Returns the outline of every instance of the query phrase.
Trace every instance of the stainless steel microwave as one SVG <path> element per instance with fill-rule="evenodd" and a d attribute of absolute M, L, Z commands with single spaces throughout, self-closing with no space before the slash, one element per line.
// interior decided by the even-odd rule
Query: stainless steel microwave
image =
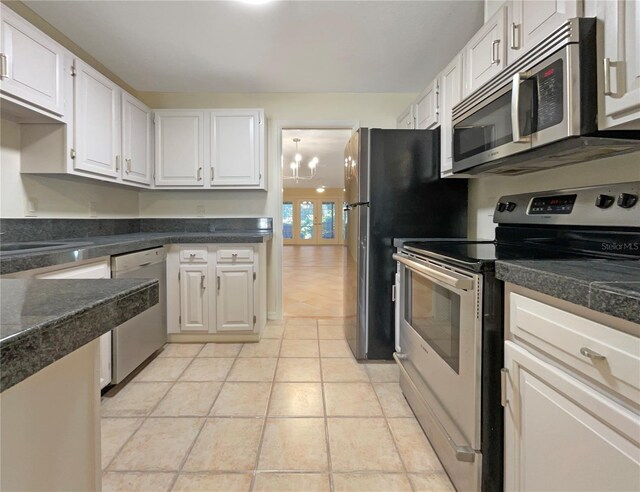
<path fill-rule="evenodd" d="M 615 154 L 640 150 L 640 130 L 598 132 L 598 91 L 596 63 L 596 20 L 591 18 L 575 18 L 567 21 L 549 37 L 453 108 L 453 173 L 471 175 L 486 173 L 517 175 L 557 166 L 600 158 Z"/>

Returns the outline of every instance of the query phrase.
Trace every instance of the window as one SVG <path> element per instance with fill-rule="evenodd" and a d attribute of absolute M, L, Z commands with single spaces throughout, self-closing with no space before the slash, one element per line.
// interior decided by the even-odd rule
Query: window
<path fill-rule="evenodd" d="M 282 206 L 283 230 L 283 239 L 293 239 L 293 202 L 284 202 Z"/>

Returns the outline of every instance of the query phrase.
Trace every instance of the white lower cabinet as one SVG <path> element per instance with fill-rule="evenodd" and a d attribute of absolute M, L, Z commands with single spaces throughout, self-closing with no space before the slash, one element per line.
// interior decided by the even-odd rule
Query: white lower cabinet
<path fill-rule="evenodd" d="M 180 298 L 180 317 L 179 321 L 182 328 L 189 331 L 208 331 L 208 305 L 206 291 L 206 285 L 207 265 L 181 265 L 179 272 Z"/>
<path fill-rule="evenodd" d="M 253 299 L 254 268 L 252 264 L 247 265 L 217 265 L 217 292 L 216 296 L 217 324 L 217 331 L 253 331 L 255 321 Z"/>
<path fill-rule="evenodd" d="M 40 279 L 104 279 L 111 278 L 111 272 L 109 258 L 103 258 L 86 262 L 61 265 L 51 268 L 44 269 L 32 272 L 24 272 L 25 276 Z M 112 339 L 111 332 L 107 332 L 100 337 L 100 388 L 102 389 L 112 382 Z"/>
<path fill-rule="evenodd" d="M 170 341 L 234 341 L 258 341 L 263 326 L 266 322 L 266 246 L 261 244 L 245 244 L 171 245 L 167 259 L 167 305 L 168 333 Z"/>
<path fill-rule="evenodd" d="M 640 490 L 640 416 L 638 412 L 638 391 L 640 387 L 640 341 L 637 337 L 590 319 L 591 312 L 584 307 L 585 317 L 517 293 L 510 292 L 505 357 L 503 400 L 505 408 L 505 476 L 504 489 L 508 491 L 623 491 Z"/>

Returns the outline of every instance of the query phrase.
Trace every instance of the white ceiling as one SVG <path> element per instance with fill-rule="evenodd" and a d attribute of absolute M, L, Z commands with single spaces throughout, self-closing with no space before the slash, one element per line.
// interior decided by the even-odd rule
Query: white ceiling
<path fill-rule="evenodd" d="M 277 1 L 261 5 L 252 5 L 235 1 L 56 1 L 26 1 L 28 6 L 137 90 L 173 92 L 416 92 L 422 89 L 455 55 L 483 23 L 483 0 L 361 1 Z"/>
<path fill-rule="evenodd" d="M 322 186 L 329 188 L 343 188 L 344 184 L 344 150 L 353 130 L 340 129 L 340 130 L 320 129 L 316 130 L 282 130 L 282 139 L 283 173 L 291 175 L 289 164 L 293 161 L 296 152 L 294 138 L 302 139 L 298 144 L 299 152 L 302 156 L 301 169 L 301 175 L 309 175 L 307 164 L 314 157 L 318 157 L 317 174 L 312 180 L 302 180 L 297 183 L 293 180 L 283 180 L 283 188 L 316 188 Z"/>

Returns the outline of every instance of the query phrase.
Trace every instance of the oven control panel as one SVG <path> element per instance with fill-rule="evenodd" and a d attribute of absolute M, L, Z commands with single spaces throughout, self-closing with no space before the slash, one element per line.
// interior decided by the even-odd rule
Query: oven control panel
<path fill-rule="evenodd" d="M 501 224 L 535 224 L 601 226 L 640 227 L 640 181 L 607 185 L 504 196 L 500 198 L 494 211 L 493 222 Z"/>
<path fill-rule="evenodd" d="M 531 201 L 528 212 L 530 214 L 569 214 L 572 212 L 577 196 L 575 193 L 570 195 L 560 195 L 550 196 L 534 197 Z"/>

